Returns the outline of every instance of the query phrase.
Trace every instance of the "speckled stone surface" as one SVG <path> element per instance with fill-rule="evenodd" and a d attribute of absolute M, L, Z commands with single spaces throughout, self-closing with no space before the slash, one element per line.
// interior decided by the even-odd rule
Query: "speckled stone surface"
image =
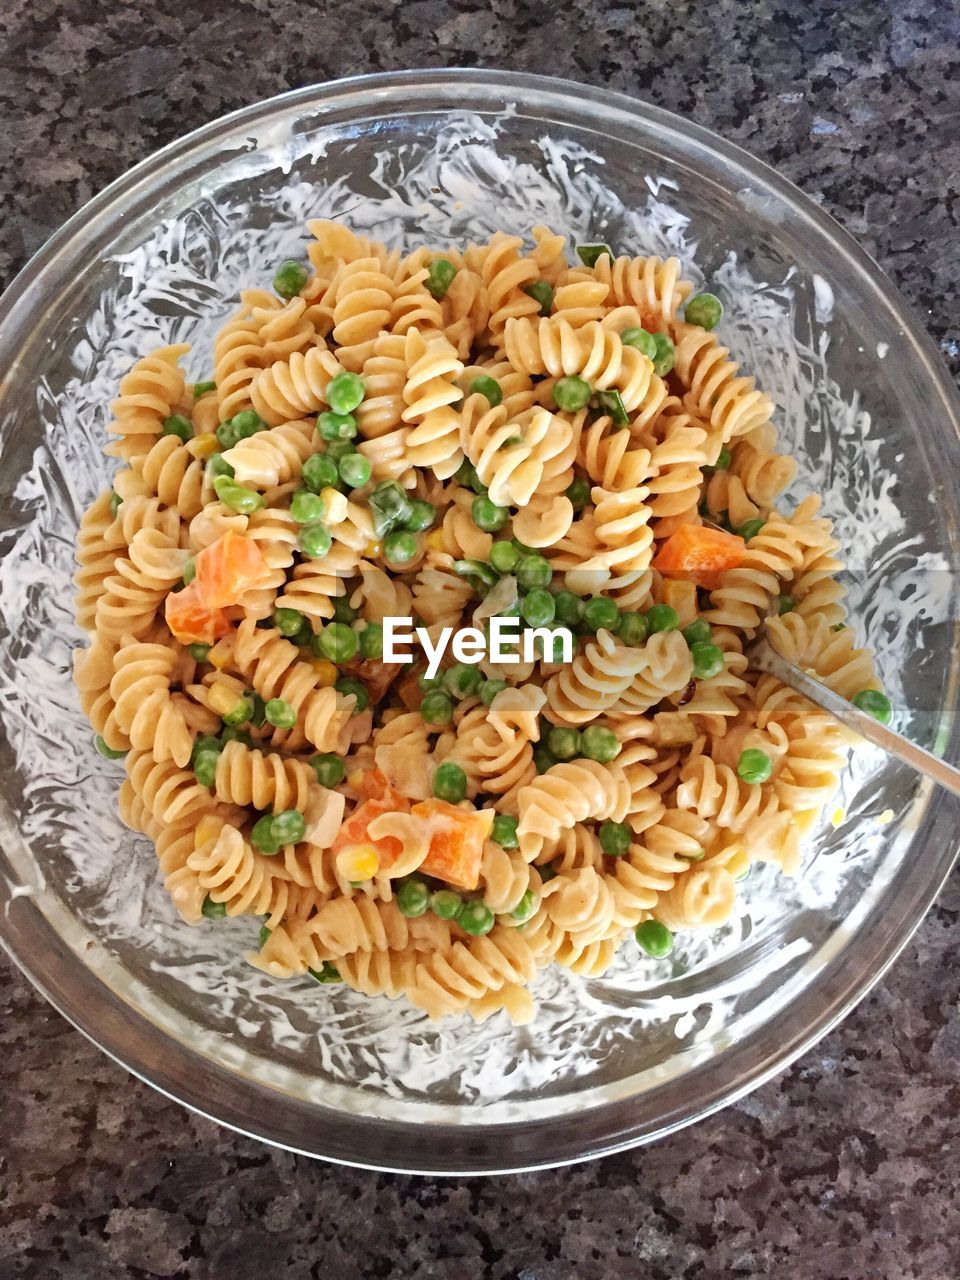
<path fill-rule="evenodd" d="M 655 1147 L 563 1171 L 488 1180 L 422 1180 L 337 1169 L 274 1151 L 196 1118 L 128 1076 L 61 1021 L 4 961 L 0 967 L 0 1280 L 291 1275 L 328 1279 L 699 1280 L 703 1277 L 955 1280 L 960 1268 L 960 881 L 956 877 L 894 968 L 852 1016 L 795 1066 L 740 1103 Z M 423 65 L 487 65 L 563 75 L 629 92 L 709 125 L 771 163 L 835 215 L 882 264 L 916 308 L 959 373 L 960 9 L 955 0 L 808 0 L 798 3 L 554 0 L 553 4 L 367 0 L 362 6 L 240 0 L 231 5 L 150 0 L 118 5 L 90 0 L 4 0 L 0 12 L 0 279 L 3 283 L 68 215 L 131 164 L 201 122 L 277 91 L 349 72 Z"/>

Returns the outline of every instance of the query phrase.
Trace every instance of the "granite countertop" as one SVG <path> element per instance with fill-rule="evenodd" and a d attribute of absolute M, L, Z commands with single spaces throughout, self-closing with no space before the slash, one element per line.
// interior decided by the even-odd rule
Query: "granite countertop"
<path fill-rule="evenodd" d="M 895 966 L 854 1014 L 795 1065 L 747 1098 L 657 1146 L 566 1170 L 484 1180 L 424 1180 L 339 1169 L 267 1148 L 188 1113 L 127 1075 L 50 1010 L 6 960 L 0 963 L 0 1277 L 57 1278 L 294 1276 L 434 1280 L 514 1277 L 518 1280 L 692 1280 L 710 1276 L 946 1280 L 960 1274 L 960 878 L 956 876 Z M 155 0 L 117 6 L 85 0 L 6 0 L 0 13 L 0 285 L 80 205 L 133 163 L 202 121 L 281 90 L 351 72 L 429 65 L 482 65 L 556 74 L 624 90 L 708 125 L 772 164 L 837 217 L 892 275 L 959 373 L 960 11 L 956 0 L 848 0 L 847 4 L 725 0 L 709 6 L 665 0 L 556 0 L 549 8 L 527 1 L 370 0 L 361 6 L 242 0 L 230 6 Z"/>

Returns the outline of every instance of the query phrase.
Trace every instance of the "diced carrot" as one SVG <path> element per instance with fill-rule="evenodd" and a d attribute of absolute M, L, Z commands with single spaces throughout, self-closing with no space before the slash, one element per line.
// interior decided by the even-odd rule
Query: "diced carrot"
<path fill-rule="evenodd" d="M 368 830 L 369 824 L 376 818 L 386 813 L 401 811 L 408 812 L 410 807 L 409 801 L 402 796 L 365 799 L 342 825 L 331 847 L 334 853 L 344 849 L 367 844 L 376 850 L 381 868 L 386 869 L 396 860 L 403 848 L 401 841 L 387 835 L 376 840 L 371 837 Z"/>
<path fill-rule="evenodd" d="M 424 874 L 436 877 L 458 888 L 471 891 L 478 885 L 484 842 L 492 825 L 493 811 L 466 811 L 441 800 L 433 799 L 413 805 L 411 812 L 429 822 L 431 837 L 429 852 L 420 869 Z"/>
<path fill-rule="evenodd" d="M 690 578 L 698 585 L 708 587 L 716 586 L 721 574 L 740 565 L 744 559 L 746 544 L 742 538 L 718 529 L 690 524 L 681 526 L 663 543 L 653 560 L 653 567 L 665 575 Z"/>
<path fill-rule="evenodd" d="M 195 559 L 196 575 L 194 580 L 199 586 L 200 593 L 212 609 L 237 603 L 243 592 L 269 582 L 270 569 L 257 543 L 231 528 L 212 544 L 197 554 Z"/>
<path fill-rule="evenodd" d="M 374 768 L 366 771 L 363 775 L 360 791 L 365 800 L 376 801 L 385 804 L 386 808 L 390 808 L 407 812 L 410 808 L 410 802 L 404 795 L 394 788 L 387 777 L 380 769 Z"/>
<path fill-rule="evenodd" d="M 165 608 L 166 622 L 174 636 L 183 644 L 199 643 L 212 644 L 231 629 L 230 622 L 222 609 L 209 607 L 201 593 L 197 579 L 179 592 L 172 592 L 166 597 Z"/>

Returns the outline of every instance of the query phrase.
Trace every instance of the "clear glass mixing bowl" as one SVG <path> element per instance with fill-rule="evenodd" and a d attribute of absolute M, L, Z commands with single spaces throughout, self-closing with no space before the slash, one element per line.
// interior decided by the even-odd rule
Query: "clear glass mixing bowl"
<path fill-rule="evenodd" d="M 896 954 L 929 905 L 955 858 L 957 805 L 869 749 L 858 753 L 844 785 L 845 822 L 818 831 L 802 878 L 791 882 L 759 869 L 743 884 L 743 914 L 717 935 L 685 937 L 669 960 L 642 961 L 630 946 L 607 978 L 590 982 L 547 970 L 539 981 L 540 1014 L 532 1026 L 429 1024 L 409 1008 L 306 982 L 275 983 L 244 965 L 254 921 L 209 922 L 196 931 L 179 922 L 159 886 L 149 845 L 121 828 L 114 798 L 121 771 L 95 755 L 69 679 L 69 651 L 79 640 L 70 612 L 73 541 L 81 509 L 108 481 L 100 451 L 115 383 L 136 356 L 161 341 L 192 340 L 191 373 L 208 377 L 211 337 L 242 285 L 267 282 L 277 259 L 302 252 L 306 216 L 334 216 L 396 244 L 445 243 L 546 222 L 577 240 L 607 240 L 628 252 L 675 252 L 726 299 L 725 339 L 781 405 L 778 424 L 802 463 L 794 493 L 818 489 L 847 546 L 854 617 L 879 652 L 882 675 L 896 697 L 899 725 L 923 744 L 956 756 L 957 602 L 949 587 L 958 564 L 957 404 L 931 345 L 888 281 L 833 221 L 776 174 L 708 132 L 625 97 L 555 80 L 483 71 L 422 72 L 355 79 L 287 94 L 203 128 L 134 169 L 76 215 L 29 264 L 0 305 L 0 714 L 0 929 L 11 954 L 54 1005 L 109 1053 L 158 1088 L 225 1124 L 294 1149 L 358 1165 L 433 1172 L 512 1170 L 571 1161 L 655 1138 L 742 1094 L 797 1056 L 858 1000 Z"/>

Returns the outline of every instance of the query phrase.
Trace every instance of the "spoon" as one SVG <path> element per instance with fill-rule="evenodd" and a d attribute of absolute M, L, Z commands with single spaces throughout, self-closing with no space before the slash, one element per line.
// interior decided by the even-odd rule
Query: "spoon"
<path fill-rule="evenodd" d="M 836 693 L 814 676 L 801 669 L 777 652 L 766 638 L 760 637 L 746 651 L 752 667 L 772 676 L 804 696 L 845 726 L 889 754 L 901 760 L 955 795 L 960 796 L 960 770 L 881 723 Z"/>

